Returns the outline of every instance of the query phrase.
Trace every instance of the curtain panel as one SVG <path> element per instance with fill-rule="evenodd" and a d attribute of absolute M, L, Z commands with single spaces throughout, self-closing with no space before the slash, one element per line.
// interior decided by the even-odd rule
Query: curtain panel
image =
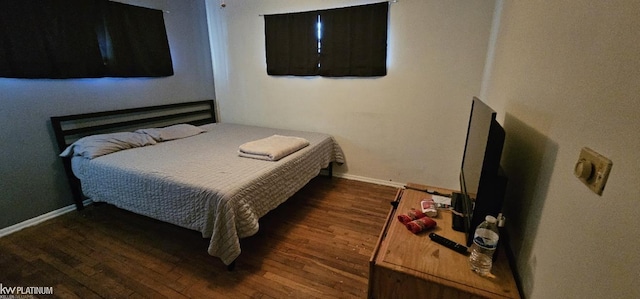
<path fill-rule="evenodd" d="M 265 34 L 268 38 L 265 41 L 265 47 L 267 63 L 267 73 L 270 75 L 288 75 L 309 76 L 318 74 L 318 55 L 317 20 L 317 12 L 305 12 L 303 13 L 298 13 L 275 15 L 268 15 L 264 16 L 265 24 Z"/>
<path fill-rule="evenodd" d="M 387 31 L 388 2 L 375 4 L 322 11 L 320 15 L 323 28 L 322 51 L 320 58 L 320 75 L 325 76 L 337 77 L 344 76 L 386 76 Z"/>
<path fill-rule="evenodd" d="M 144 8 L 103 0 L 0 0 L 0 77 L 37 79 L 42 78 L 60 79 L 67 78 L 128 77 L 155 77 L 172 75 L 173 71 L 162 11 Z"/>
<path fill-rule="evenodd" d="M 115 77 L 159 77 L 173 75 L 173 68 L 168 40 L 165 29 L 165 25 L 162 11 L 158 10 L 140 7 L 109 1 L 106 5 L 104 16 L 105 38 L 100 39 L 104 58 L 107 75 Z"/>
<path fill-rule="evenodd" d="M 99 77 L 103 75 L 103 65 L 102 58 L 94 30 L 98 23 L 99 17 L 97 2 L 90 0 L 1 0 L 0 5 L 0 76 L 16 78 L 58 78 Z"/>

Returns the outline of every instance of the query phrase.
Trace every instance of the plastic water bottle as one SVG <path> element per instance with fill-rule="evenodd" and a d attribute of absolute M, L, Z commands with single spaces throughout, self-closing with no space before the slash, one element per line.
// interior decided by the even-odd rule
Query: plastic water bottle
<path fill-rule="evenodd" d="M 485 221 L 480 224 L 475 231 L 469 261 L 470 266 L 473 271 L 481 275 L 489 275 L 492 267 L 493 254 L 496 250 L 499 238 L 497 219 L 494 217 L 489 215 L 485 217 Z"/>

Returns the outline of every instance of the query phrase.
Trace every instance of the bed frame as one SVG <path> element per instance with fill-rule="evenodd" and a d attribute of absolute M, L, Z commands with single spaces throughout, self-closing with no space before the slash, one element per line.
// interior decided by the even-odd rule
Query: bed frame
<path fill-rule="evenodd" d="M 137 129 L 169 126 L 176 124 L 186 123 L 198 126 L 217 122 L 214 101 L 210 100 L 197 101 L 135 108 L 61 116 L 55 116 L 50 118 L 59 152 L 63 151 L 75 141 L 85 136 L 99 134 L 128 131 L 133 131 Z M 65 171 L 77 211 L 83 209 L 85 197 L 82 191 L 80 180 L 73 174 L 70 157 L 62 158 Z M 328 167 L 321 170 L 321 174 L 332 178 L 332 169 L 333 163 L 329 163 Z M 235 260 L 226 268 L 231 271 L 235 266 Z"/>
<path fill-rule="evenodd" d="M 142 128 L 161 127 L 182 123 L 186 123 L 198 126 L 216 122 L 215 106 L 213 100 L 198 101 L 134 108 L 100 112 L 50 117 L 59 151 L 59 153 L 76 140 L 85 136 L 96 134 L 110 133 L 122 131 L 131 131 Z M 85 207 L 83 203 L 85 197 L 82 192 L 79 179 L 72 173 L 71 158 L 62 158 L 65 171 L 72 193 L 77 211 Z"/>

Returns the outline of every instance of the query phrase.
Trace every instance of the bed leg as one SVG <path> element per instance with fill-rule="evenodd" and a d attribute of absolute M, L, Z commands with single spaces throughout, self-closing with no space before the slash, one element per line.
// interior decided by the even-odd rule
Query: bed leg
<path fill-rule="evenodd" d="M 71 160 L 68 158 L 63 158 L 63 164 L 67 178 L 68 183 L 70 187 L 74 202 L 77 210 L 79 211 L 84 209 L 83 202 L 84 198 L 81 187 L 81 183 L 79 179 L 73 174 L 71 166 Z"/>
<path fill-rule="evenodd" d="M 333 162 L 329 162 L 329 163 L 327 166 L 327 167 L 321 169 L 319 173 L 319 177 L 320 176 L 331 178 L 333 177 Z"/>
<path fill-rule="evenodd" d="M 79 184 L 72 190 L 72 193 L 74 198 L 74 202 L 77 210 L 80 211 L 84 209 L 84 200 L 89 198 L 84 196 L 80 187 Z"/>
<path fill-rule="evenodd" d="M 233 271 L 235 267 L 236 263 L 235 259 L 233 262 L 228 265 L 227 266 L 227 270 L 229 271 Z"/>

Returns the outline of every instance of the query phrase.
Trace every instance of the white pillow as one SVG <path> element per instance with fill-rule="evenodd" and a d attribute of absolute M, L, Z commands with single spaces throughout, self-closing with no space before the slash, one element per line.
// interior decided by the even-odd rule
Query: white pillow
<path fill-rule="evenodd" d="M 153 138 L 145 134 L 130 132 L 122 132 L 118 133 L 102 134 L 87 136 L 76 141 L 66 148 L 60 155 L 61 157 L 82 156 L 90 159 L 122 150 L 149 145 L 153 145 L 157 143 Z"/>
<path fill-rule="evenodd" d="M 135 132 L 139 133 L 143 133 L 148 135 L 154 139 L 159 142 L 189 137 L 205 132 L 202 128 L 188 124 L 179 124 L 161 128 L 153 128 L 136 130 Z"/>

